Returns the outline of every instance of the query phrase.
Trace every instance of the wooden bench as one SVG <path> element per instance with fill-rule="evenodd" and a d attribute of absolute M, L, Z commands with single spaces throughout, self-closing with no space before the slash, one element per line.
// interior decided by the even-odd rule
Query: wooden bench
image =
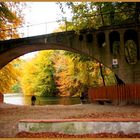
<path fill-rule="evenodd" d="M 110 103 L 111 105 L 112 101 L 113 100 L 107 99 L 95 99 L 94 101 L 98 102 L 99 104 L 104 105 L 104 103 Z"/>

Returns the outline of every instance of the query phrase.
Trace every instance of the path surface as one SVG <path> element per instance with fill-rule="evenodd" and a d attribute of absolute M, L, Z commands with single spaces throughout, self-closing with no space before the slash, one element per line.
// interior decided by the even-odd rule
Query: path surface
<path fill-rule="evenodd" d="M 0 128 L 1 126 L 0 133 L 0 138 L 2 138 L 15 137 L 18 132 L 18 121 L 22 119 L 57 119 L 76 118 L 82 118 L 86 119 L 97 118 L 103 119 L 101 118 L 133 118 L 137 119 L 140 118 L 140 105 L 134 105 L 120 106 L 104 105 L 92 104 L 88 104 L 80 105 L 82 104 L 76 105 L 70 105 L 66 106 L 62 105 L 56 105 L 36 106 L 22 106 L 6 104 L 0 104 Z"/>

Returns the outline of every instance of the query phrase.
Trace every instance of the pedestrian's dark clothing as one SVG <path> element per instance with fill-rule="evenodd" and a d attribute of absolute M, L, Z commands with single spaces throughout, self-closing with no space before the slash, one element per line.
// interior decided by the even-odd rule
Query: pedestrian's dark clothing
<path fill-rule="evenodd" d="M 31 105 L 35 105 L 36 97 L 33 95 L 31 98 Z"/>
<path fill-rule="evenodd" d="M 84 102 L 85 97 L 83 91 L 80 97 L 81 104 L 85 103 Z"/>
<path fill-rule="evenodd" d="M 83 100 L 84 100 L 84 96 L 80 96 L 80 99 Z"/>

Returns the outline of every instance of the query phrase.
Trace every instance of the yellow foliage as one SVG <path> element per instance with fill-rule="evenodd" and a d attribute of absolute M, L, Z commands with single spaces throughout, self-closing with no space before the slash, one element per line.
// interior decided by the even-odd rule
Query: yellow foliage
<path fill-rule="evenodd" d="M 19 79 L 20 75 L 20 70 L 14 65 L 18 62 L 16 61 L 17 60 L 13 61 L 4 67 L 0 70 L 0 92 L 3 93 L 9 92 L 10 89 L 12 85 L 16 83 Z"/>
<path fill-rule="evenodd" d="M 1 17 L 0 26 L 1 31 L 0 34 L 0 38 L 1 40 L 4 39 L 16 38 L 19 37 L 19 34 L 17 29 L 16 28 L 20 26 L 23 22 L 23 17 L 22 12 L 23 8 L 23 4 L 22 4 L 18 2 L 0 2 L 0 19 Z M 14 65 L 16 64 L 18 60 L 10 63 L 4 67 L 0 70 L 0 92 L 4 93 L 9 91 L 11 86 L 17 81 L 20 76 L 19 69 Z"/>
<path fill-rule="evenodd" d="M 35 61 L 33 59 L 32 61 L 26 62 L 24 63 L 22 67 L 24 67 L 24 69 L 22 69 L 22 74 L 23 76 L 21 78 L 20 83 L 21 81 L 22 90 L 25 95 L 31 95 L 35 92 L 34 91 L 32 87 L 34 87 L 32 85 L 34 80 L 34 76 L 33 76 L 36 70 L 35 66 L 33 62 Z"/>
<path fill-rule="evenodd" d="M 39 96 L 42 94 L 44 95 L 41 96 L 46 96 L 43 94 L 47 93 L 46 94 L 51 95 L 49 92 L 51 92 L 53 84 L 52 80 L 53 80 L 51 73 L 52 63 L 52 59 L 53 59 L 52 55 L 53 51 L 40 51 L 33 59 L 28 62 L 25 63 L 23 67 L 24 67 L 22 75 L 24 76 L 21 78 L 21 82 L 23 93 L 26 95 L 30 95 L 35 94 Z"/>
<path fill-rule="evenodd" d="M 1 30 L 0 37 L 2 39 L 18 38 L 19 36 L 19 34 L 17 28 L 18 27 L 21 25 L 22 25 L 23 21 L 23 16 L 22 11 L 25 6 L 23 3 L 16 2 L 18 3 L 12 2 L 1 2 L 0 4 L 1 8 L 0 12 L 0 16 L 2 19 L 0 23 Z"/>

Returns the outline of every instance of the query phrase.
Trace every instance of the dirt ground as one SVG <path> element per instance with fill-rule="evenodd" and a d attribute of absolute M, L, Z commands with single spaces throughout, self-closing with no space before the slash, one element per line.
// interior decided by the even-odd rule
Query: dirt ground
<path fill-rule="evenodd" d="M 18 132 L 18 124 L 19 120 L 26 119 L 57 119 L 76 118 L 82 118 L 86 119 L 97 118 L 125 118 L 131 118 L 140 119 L 140 105 L 131 105 L 119 106 L 109 105 L 89 104 L 68 105 L 56 105 L 36 106 L 22 106 L 6 104 L 4 103 L 5 104 L 0 104 L 0 138 L 2 138 L 15 137 Z"/>

